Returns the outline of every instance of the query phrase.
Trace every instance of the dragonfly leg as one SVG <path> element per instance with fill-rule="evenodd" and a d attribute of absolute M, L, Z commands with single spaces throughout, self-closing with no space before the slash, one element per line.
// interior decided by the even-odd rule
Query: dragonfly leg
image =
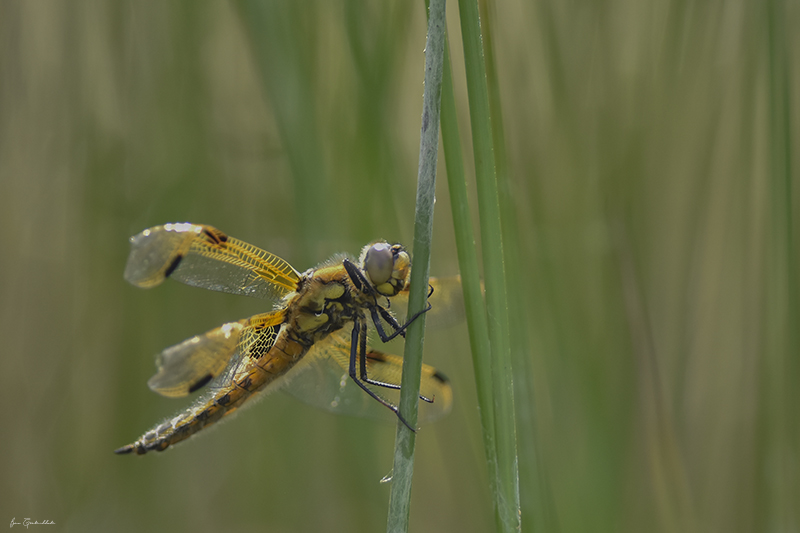
<path fill-rule="evenodd" d="M 383 342 L 387 342 L 393 339 L 398 335 L 405 336 L 405 331 L 410 324 L 420 316 L 431 309 L 431 305 L 428 301 L 426 308 L 416 313 L 402 325 L 394 318 L 388 310 L 380 306 L 375 306 L 370 309 L 372 319 L 379 336 Z M 380 319 L 382 317 L 394 330 L 392 334 L 386 334 Z M 380 313 L 380 318 L 378 316 Z"/>
<path fill-rule="evenodd" d="M 361 351 L 361 358 L 362 368 L 365 368 L 366 346 L 366 326 L 360 323 L 360 320 L 355 319 L 353 329 L 351 336 L 351 348 L 349 370 L 349 375 L 357 385 L 374 399 L 394 412 L 401 422 L 412 431 L 417 432 L 401 414 L 398 408 L 379 396 L 362 382 L 359 378 L 356 371 L 357 360 Z"/>
<path fill-rule="evenodd" d="M 348 259 L 344 259 L 343 264 L 352 282 L 359 291 L 371 294 L 374 292 L 369 282 L 365 278 L 363 274 L 357 266 Z"/>
<path fill-rule="evenodd" d="M 365 327 L 360 339 L 361 347 L 359 354 L 360 376 L 361 380 L 372 385 L 398 390 L 402 387 L 399 384 L 389 383 L 368 378 L 366 361 L 368 357 L 366 346 L 366 329 Z M 432 399 L 420 394 L 419 398 L 428 403 L 433 403 L 433 399 Z M 373 355 L 374 360 L 378 358 Z"/>
<path fill-rule="evenodd" d="M 428 302 L 426 308 L 416 313 L 401 326 L 388 310 L 377 304 L 377 300 L 370 310 L 371 315 L 377 331 L 382 341 L 387 342 L 393 339 L 398 335 L 405 336 L 405 330 L 412 322 L 422 314 L 430 310 L 432 305 Z M 374 295 L 374 290 L 359 268 L 347 259 L 343 259 L 343 265 L 356 288 L 363 292 Z M 395 330 L 392 334 L 386 334 L 377 313 Z M 433 286 L 429 285 L 428 298 L 433 294 Z"/>

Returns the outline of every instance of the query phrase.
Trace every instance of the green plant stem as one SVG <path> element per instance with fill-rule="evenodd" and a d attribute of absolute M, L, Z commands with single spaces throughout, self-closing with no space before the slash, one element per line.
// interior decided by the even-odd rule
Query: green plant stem
<path fill-rule="evenodd" d="M 497 489 L 494 495 L 498 525 L 501 531 L 518 531 L 520 527 L 520 516 L 518 462 L 516 448 L 516 431 L 509 337 L 509 319 L 506 294 L 503 239 L 497 182 L 495 167 L 491 119 L 477 0 L 459 0 L 459 6 L 465 61 L 477 185 L 479 197 L 480 224 L 485 278 L 487 311 L 491 349 L 495 421 L 495 438 L 497 450 Z"/>
<path fill-rule="evenodd" d="M 432 0 L 429 13 L 428 32 L 426 47 L 423 106 L 413 252 L 415 265 L 412 269 L 408 311 L 409 317 L 425 308 L 427 297 L 438 147 L 441 86 L 445 35 L 445 0 Z M 387 526 L 387 532 L 406 532 L 408 527 L 415 441 L 415 434 L 398 420 Z M 425 318 L 424 313 L 408 327 L 406 335 L 401 393 L 399 407 L 402 414 L 411 425 L 416 424 L 419 394 Z"/>
<path fill-rule="evenodd" d="M 460 273 L 476 383 L 485 455 L 487 462 L 491 494 L 497 494 L 497 460 L 495 440 L 490 348 L 486 312 L 481 287 L 476 245 L 472 226 L 463 156 L 459 133 L 450 61 L 449 46 L 445 46 L 445 67 L 443 79 L 441 124 L 443 150 L 445 159 Z"/>
<path fill-rule="evenodd" d="M 765 1 L 768 72 L 769 137 L 770 211 L 771 217 L 767 242 L 768 264 L 766 285 L 765 344 L 762 375 L 763 415 L 762 455 L 763 459 L 759 509 L 761 530 L 796 530 L 800 521 L 796 504 L 800 491 L 798 479 L 797 450 L 800 434 L 796 409 L 799 399 L 796 386 L 800 370 L 797 355 L 800 348 L 800 336 L 797 325 L 800 318 L 797 255 L 794 236 L 792 175 L 793 171 L 792 131 L 791 47 L 787 25 L 787 5 L 783 0 Z"/>

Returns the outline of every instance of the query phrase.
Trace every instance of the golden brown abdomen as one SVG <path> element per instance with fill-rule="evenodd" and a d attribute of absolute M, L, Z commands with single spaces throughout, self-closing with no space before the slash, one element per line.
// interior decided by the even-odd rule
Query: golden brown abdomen
<path fill-rule="evenodd" d="M 309 349 L 282 332 L 271 349 L 259 359 L 245 359 L 230 384 L 199 399 L 186 411 L 148 431 L 136 442 L 115 450 L 116 454 L 127 454 L 133 452 L 140 455 L 152 451 L 163 451 L 171 445 L 186 439 L 195 433 L 233 412 L 242 405 L 255 393 L 263 389 L 294 366 Z"/>

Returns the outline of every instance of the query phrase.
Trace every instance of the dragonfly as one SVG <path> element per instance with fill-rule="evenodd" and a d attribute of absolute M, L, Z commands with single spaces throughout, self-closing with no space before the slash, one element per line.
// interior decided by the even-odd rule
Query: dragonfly
<path fill-rule="evenodd" d="M 115 450 L 118 455 L 164 450 L 240 409 L 246 402 L 270 389 L 283 388 L 306 402 L 336 413 L 373 416 L 377 404 L 382 412 L 392 411 L 402 423 L 415 431 L 386 392 L 399 389 L 403 358 L 374 349 L 368 339 L 376 334 L 384 342 L 405 334 L 405 329 L 421 312 L 401 324 L 390 309 L 392 303 L 407 303 L 411 262 L 408 252 L 401 245 L 378 241 L 364 246 L 358 260 L 340 256 L 301 273 L 280 257 L 230 236 L 213 227 L 199 224 L 177 223 L 151 227 L 130 238 L 131 248 L 124 276 L 132 285 L 151 289 L 169 278 L 196 287 L 276 301 L 274 310 L 228 323 L 161 351 L 157 360 L 158 371 L 147 383 L 152 390 L 166 397 L 183 397 L 203 389 L 207 390 L 182 412 L 154 426 L 134 442 Z M 420 394 L 425 409 L 420 410 L 420 421 L 434 420 L 450 412 L 453 392 L 446 376 L 431 366 L 423 365 Z M 440 290 L 444 309 L 454 307 L 447 303 L 461 282 L 431 279 L 430 296 Z"/>

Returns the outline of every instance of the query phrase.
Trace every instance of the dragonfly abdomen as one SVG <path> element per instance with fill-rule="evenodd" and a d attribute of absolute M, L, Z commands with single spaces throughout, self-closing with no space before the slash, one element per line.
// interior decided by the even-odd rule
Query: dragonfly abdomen
<path fill-rule="evenodd" d="M 252 359 L 243 369 L 239 371 L 229 385 L 197 400 L 195 404 L 179 415 L 158 425 L 147 432 L 135 442 L 114 451 L 118 454 L 127 454 L 132 452 L 141 455 L 151 451 L 162 451 L 174 444 L 189 438 L 190 436 L 233 412 L 247 401 L 253 394 L 262 390 L 277 378 L 284 374 L 307 352 L 308 348 L 282 334 L 268 352 L 258 359 Z"/>

